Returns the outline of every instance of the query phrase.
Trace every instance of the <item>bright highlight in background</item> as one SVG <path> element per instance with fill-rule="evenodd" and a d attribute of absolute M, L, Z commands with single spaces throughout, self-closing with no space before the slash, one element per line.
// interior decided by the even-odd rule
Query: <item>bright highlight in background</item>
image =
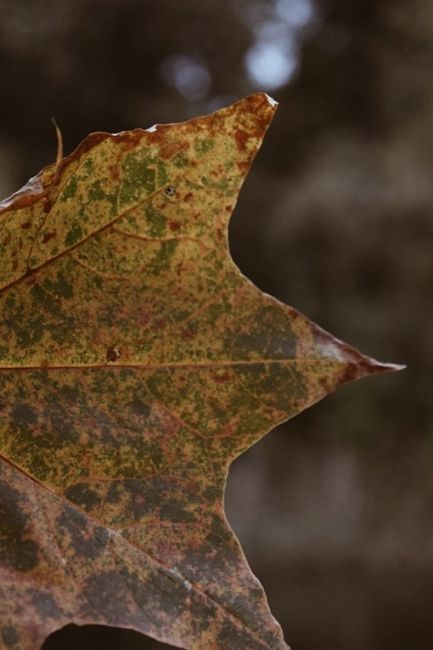
<path fill-rule="evenodd" d="M 245 62 L 249 76 L 256 83 L 269 89 L 274 89 L 283 85 L 289 81 L 295 71 L 297 64 L 297 57 L 294 53 L 286 52 L 278 45 L 266 42 L 258 42 L 248 51 Z"/>
<path fill-rule="evenodd" d="M 161 75 L 166 83 L 174 87 L 189 100 L 193 101 L 203 99 L 207 94 L 211 85 L 211 77 L 207 68 L 202 62 L 191 56 L 183 55 L 178 54 L 168 57 L 161 63 Z"/>
<path fill-rule="evenodd" d="M 314 16 L 314 7 L 311 0 L 277 0 L 275 7 L 276 16 L 294 28 L 298 28 L 303 27 L 311 21 Z"/>
<path fill-rule="evenodd" d="M 250 48 L 245 57 L 245 66 L 248 74 L 254 85 L 264 89 L 272 90 L 287 84 L 295 73 L 297 68 L 299 57 L 299 48 L 302 37 L 301 31 L 310 23 L 315 16 L 315 9 L 312 0 L 275 0 L 266 13 L 266 18 L 256 22 L 254 26 L 257 41 Z"/>

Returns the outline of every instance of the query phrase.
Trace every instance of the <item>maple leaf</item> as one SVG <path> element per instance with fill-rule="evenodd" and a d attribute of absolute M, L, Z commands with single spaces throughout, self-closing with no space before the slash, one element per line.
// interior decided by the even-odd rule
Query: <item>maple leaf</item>
<path fill-rule="evenodd" d="M 397 367 L 372 361 L 331 336 L 296 311 L 260 291 L 242 275 L 228 254 L 227 225 L 241 186 L 276 108 L 265 94 L 256 94 L 204 118 L 115 134 L 93 133 L 69 156 L 48 167 L 19 192 L 1 204 L 0 219 L 0 647 L 17 650 L 36 649 L 50 632 L 70 622 L 104 624 L 133 628 L 165 642 L 184 648 L 254 650 L 287 648 L 280 628 L 270 613 L 262 587 L 252 573 L 223 512 L 223 494 L 229 463 L 270 429 L 315 402 L 341 382 Z"/>

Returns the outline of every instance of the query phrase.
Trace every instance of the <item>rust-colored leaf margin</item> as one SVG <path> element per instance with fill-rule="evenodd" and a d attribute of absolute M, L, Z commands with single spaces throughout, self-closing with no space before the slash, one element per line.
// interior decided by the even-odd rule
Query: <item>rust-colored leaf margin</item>
<path fill-rule="evenodd" d="M 0 649 L 31 650 L 40 646 L 48 634 L 69 622 L 103 624 L 133 628 L 175 646 L 194 649 L 251 650 L 288 648 L 269 610 L 263 589 L 252 573 L 223 512 L 223 492 L 230 462 L 277 424 L 297 414 L 343 382 L 379 372 L 397 370 L 398 366 L 378 363 L 332 337 L 296 311 L 258 290 L 235 266 L 228 252 L 227 225 L 241 186 L 274 113 L 277 104 L 265 94 L 256 94 L 204 118 L 115 134 L 93 133 L 69 156 L 44 169 L 21 190 L 0 205 Z"/>

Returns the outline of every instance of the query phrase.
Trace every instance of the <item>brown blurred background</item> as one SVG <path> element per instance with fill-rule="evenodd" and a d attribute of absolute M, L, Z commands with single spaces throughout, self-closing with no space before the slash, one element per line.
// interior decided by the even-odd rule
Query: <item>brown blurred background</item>
<path fill-rule="evenodd" d="M 280 108 L 241 197 L 231 224 L 231 250 L 238 265 L 258 286 L 297 308 L 339 337 L 383 360 L 407 363 L 409 369 L 398 375 L 374 378 L 345 387 L 266 437 L 232 466 L 226 499 L 229 518 L 294 650 L 433 650 L 433 410 L 431 373 L 433 297 L 433 3 L 423 0 L 0 0 L 0 194 L 6 196 L 55 157 L 56 144 L 50 118 L 54 115 L 63 130 L 66 152 L 70 152 L 90 130 L 116 131 L 168 121 L 177 121 L 213 110 L 255 90 L 266 90 L 280 101 Z M 134 633 L 106 628 L 68 628 L 49 638 L 43 650 L 77 649 L 132 650 L 167 647 Z"/>

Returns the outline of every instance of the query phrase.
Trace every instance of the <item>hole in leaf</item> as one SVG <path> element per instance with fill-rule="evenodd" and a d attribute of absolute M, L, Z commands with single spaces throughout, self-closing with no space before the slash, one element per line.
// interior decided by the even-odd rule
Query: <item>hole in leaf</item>
<path fill-rule="evenodd" d="M 107 362 L 115 362 L 119 358 L 120 354 L 119 350 L 113 347 L 109 347 L 107 350 L 106 355 Z"/>
<path fill-rule="evenodd" d="M 176 192 L 176 188 L 174 186 L 170 185 L 165 190 L 165 194 L 170 197 L 172 197 L 174 196 Z"/>
<path fill-rule="evenodd" d="M 113 627 L 98 625 L 87 625 L 81 626 L 69 624 L 51 634 L 45 641 L 40 650 L 84 650 L 163 650 L 174 649 L 175 646 L 170 645 L 159 642 L 145 635 L 131 630 Z"/>

